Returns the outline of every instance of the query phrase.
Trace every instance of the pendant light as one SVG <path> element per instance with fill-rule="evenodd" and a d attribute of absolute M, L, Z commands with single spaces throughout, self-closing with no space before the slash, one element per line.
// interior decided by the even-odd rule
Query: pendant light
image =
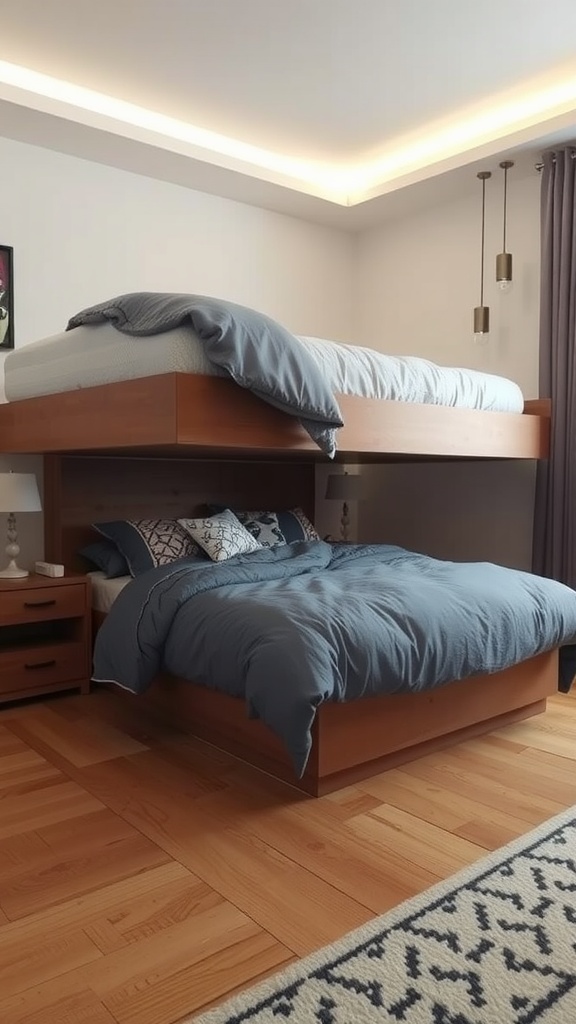
<path fill-rule="evenodd" d="M 485 202 L 486 182 L 491 176 L 491 171 L 482 171 L 477 174 L 477 178 L 482 181 L 482 207 L 481 230 L 481 261 L 480 284 L 480 305 L 474 308 L 474 341 L 478 344 L 484 344 L 488 341 L 490 312 L 489 307 L 484 305 L 484 264 L 485 242 Z"/>
<path fill-rule="evenodd" d="M 514 162 L 509 160 L 500 162 L 499 166 L 504 172 L 503 207 L 503 251 L 496 256 L 496 280 L 500 290 L 506 292 L 510 290 L 512 286 L 512 254 L 506 251 L 507 208 L 507 178 L 508 170 L 514 166 Z"/>

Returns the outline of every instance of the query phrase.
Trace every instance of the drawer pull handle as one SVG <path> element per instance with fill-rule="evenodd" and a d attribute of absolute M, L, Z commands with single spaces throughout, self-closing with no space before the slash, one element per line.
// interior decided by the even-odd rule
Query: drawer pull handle
<path fill-rule="evenodd" d="M 25 663 L 24 666 L 26 670 L 32 670 L 48 668 L 56 665 L 56 659 L 52 659 L 46 661 L 34 663 Z"/>
<path fill-rule="evenodd" d="M 49 600 L 35 601 L 24 601 L 24 608 L 35 608 L 48 607 L 56 604 L 56 599 L 47 599 Z"/>

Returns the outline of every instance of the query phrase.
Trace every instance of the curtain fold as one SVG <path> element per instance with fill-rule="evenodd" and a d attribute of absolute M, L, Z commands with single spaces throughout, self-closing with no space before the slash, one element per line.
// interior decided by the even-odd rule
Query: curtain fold
<path fill-rule="evenodd" d="M 533 571 L 557 579 L 576 589 L 576 240 L 576 150 L 571 146 L 544 154 L 541 191 L 541 270 L 539 386 L 540 397 L 552 399 L 551 459 L 538 463 L 537 473 L 533 544 Z"/>

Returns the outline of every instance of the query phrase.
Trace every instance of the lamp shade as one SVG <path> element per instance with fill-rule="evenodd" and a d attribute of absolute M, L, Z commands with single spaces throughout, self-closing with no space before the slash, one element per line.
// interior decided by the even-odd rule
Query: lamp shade
<path fill-rule="evenodd" d="M 42 508 L 35 474 L 8 472 L 10 473 L 0 473 L 0 512 L 14 513 L 19 512 L 39 512 Z"/>
<path fill-rule="evenodd" d="M 361 475 L 344 473 L 345 474 L 330 474 L 327 479 L 326 493 L 325 495 L 326 499 L 332 499 L 349 502 L 361 500 L 364 496 L 364 481 Z"/>

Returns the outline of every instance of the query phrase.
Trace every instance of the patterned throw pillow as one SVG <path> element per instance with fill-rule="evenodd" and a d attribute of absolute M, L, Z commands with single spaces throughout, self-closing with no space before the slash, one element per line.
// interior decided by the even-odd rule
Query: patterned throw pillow
<path fill-rule="evenodd" d="M 203 557 L 201 549 L 193 541 L 190 535 L 183 529 L 178 520 L 158 519 L 147 519 L 134 521 L 121 520 L 92 524 L 96 530 L 115 544 L 126 560 L 132 576 L 136 576 L 152 568 L 166 565 L 185 557 L 198 556 Z"/>
<path fill-rule="evenodd" d="M 250 553 L 262 547 L 228 508 L 214 515 L 201 519 L 183 519 L 177 520 L 181 525 L 204 550 L 214 562 L 224 561 L 238 554 Z"/>
<path fill-rule="evenodd" d="M 312 541 L 321 539 L 315 528 L 300 507 L 285 511 L 253 511 L 233 510 L 236 517 L 257 540 L 262 547 L 273 547 L 298 541 Z M 210 505 L 211 510 L 218 511 L 224 506 Z"/>

